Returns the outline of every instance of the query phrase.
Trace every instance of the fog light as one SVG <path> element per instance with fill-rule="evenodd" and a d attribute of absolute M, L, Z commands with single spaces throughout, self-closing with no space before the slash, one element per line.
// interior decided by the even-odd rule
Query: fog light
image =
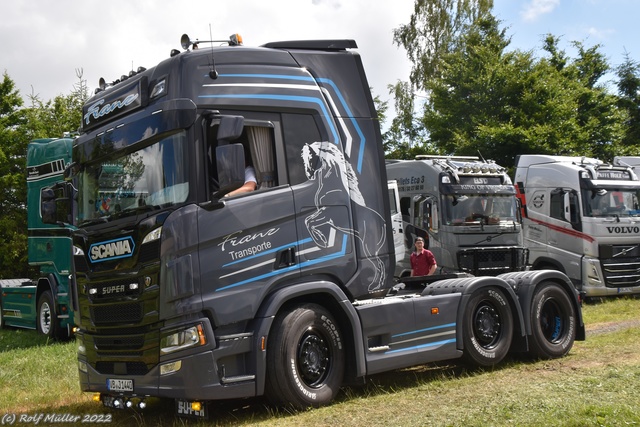
<path fill-rule="evenodd" d="M 180 360 L 178 361 L 172 362 L 161 365 L 160 370 L 160 374 L 163 375 L 171 374 L 180 370 L 182 361 Z"/>

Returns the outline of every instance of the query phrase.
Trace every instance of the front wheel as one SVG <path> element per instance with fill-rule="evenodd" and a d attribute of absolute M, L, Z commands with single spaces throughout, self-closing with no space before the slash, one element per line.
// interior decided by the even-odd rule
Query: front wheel
<path fill-rule="evenodd" d="M 271 402 L 278 405 L 290 405 L 298 409 L 303 409 L 311 406 L 315 407 L 332 402 L 342 384 L 345 366 L 345 353 L 343 337 L 339 327 L 330 313 L 318 304 L 306 304 L 277 315 L 271 330 L 267 351 L 267 364 L 266 395 Z"/>
<path fill-rule="evenodd" d="M 530 342 L 530 355 L 535 358 L 548 359 L 563 357 L 570 351 L 575 340 L 576 332 L 576 315 L 574 307 L 566 291 L 556 283 L 543 281 L 533 295 L 530 313 L 530 320 L 532 332 Z"/>
<path fill-rule="evenodd" d="M 496 365 L 504 359 L 508 352 L 511 344 L 513 332 L 513 316 L 507 298 L 502 290 L 495 288 L 483 288 L 474 292 L 465 308 L 462 327 L 464 348 L 464 360 L 476 366 L 486 367 Z"/>
<path fill-rule="evenodd" d="M 57 338 L 57 327 L 55 309 L 52 295 L 50 291 L 44 291 L 41 295 L 38 301 L 37 310 L 37 331 L 41 334 L 53 338 Z"/>

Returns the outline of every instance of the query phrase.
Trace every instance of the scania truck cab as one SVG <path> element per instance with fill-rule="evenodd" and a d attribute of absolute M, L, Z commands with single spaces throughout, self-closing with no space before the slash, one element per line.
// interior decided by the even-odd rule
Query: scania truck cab
<path fill-rule="evenodd" d="M 409 253 L 413 250 L 415 237 L 423 237 L 427 248 L 433 252 L 441 272 L 465 272 L 475 275 L 496 275 L 511 271 L 522 271 L 526 268 L 528 255 L 524 247 L 520 213 L 515 195 L 515 189 L 505 169 L 491 161 L 485 161 L 473 156 L 443 156 L 421 155 L 414 160 L 386 160 L 387 178 L 397 181 L 400 194 L 405 236 L 405 246 L 407 254 L 402 262 L 397 262 L 396 275 L 405 276 L 410 273 Z"/>
<path fill-rule="evenodd" d="M 640 181 L 630 167 L 607 164 L 598 159 L 582 157 L 539 155 L 520 155 L 516 161 L 515 181 L 523 207 L 525 242 L 530 251 L 530 260 L 534 269 L 554 268 L 567 274 L 577 288 L 588 297 L 600 297 L 624 294 L 640 294 Z"/>
<path fill-rule="evenodd" d="M 433 361 L 460 358 L 480 366 L 494 366 L 511 351 L 549 359 L 567 354 L 576 339 L 585 339 L 578 295 L 566 276 L 556 271 L 516 272 L 493 277 L 475 277 L 461 273 L 396 282 L 392 213 L 379 124 L 364 69 L 353 40 L 278 41 L 258 47 L 243 46 L 237 37 L 198 50 L 188 36 L 182 36 L 183 48 L 158 64 L 106 85 L 102 79 L 99 91 L 85 105 L 81 132 L 75 142 L 66 182 L 57 185 L 77 206 L 73 244 L 79 380 L 82 391 L 96 392 L 109 408 L 143 407 L 148 396 L 174 399 L 177 415 L 206 417 L 214 401 L 264 395 L 275 404 L 302 408 L 329 403 L 344 383 L 362 382 L 367 375 Z M 258 187 L 255 191 L 228 195 L 244 184 L 247 166 L 254 167 Z"/>

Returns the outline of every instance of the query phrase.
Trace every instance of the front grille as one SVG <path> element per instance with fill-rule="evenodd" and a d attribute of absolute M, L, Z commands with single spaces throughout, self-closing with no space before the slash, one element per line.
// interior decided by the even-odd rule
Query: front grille
<path fill-rule="evenodd" d="M 144 335 L 137 335 L 135 336 L 114 336 L 112 337 L 108 336 L 94 337 L 94 343 L 97 351 L 112 351 L 138 349 L 142 348 L 144 344 Z"/>
<path fill-rule="evenodd" d="M 140 251 L 139 255 L 138 262 L 142 264 L 160 260 L 160 240 L 155 240 L 155 241 L 142 245 Z"/>
<path fill-rule="evenodd" d="M 605 286 L 612 288 L 640 286 L 640 245 L 636 244 L 634 245 L 600 245 L 599 249 L 601 266 L 604 276 Z"/>
<path fill-rule="evenodd" d="M 96 363 L 95 369 L 100 373 L 106 375 L 143 375 L 147 374 L 149 370 L 146 365 L 142 362 L 116 362 L 102 361 Z"/>
<path fill-rule="evenodd" d="M 91 319 L 95 325 L 103 325 L 129 323 L 138 323 L 142 320 L 143 314 L 142 303 L 136 302 L 128 303 L 108 304 L 95 306 L 90 306 Z"/>
<path fill-rule="evenodd" d="M 482 247 L 478 248 L 464 248 L 457 253 L 459 270 L 477 276 L 496 275 L 507 272 L 520 271 L 524 270 L 528 261 L 528 250 L 523 248 L 509 247 Z"/>

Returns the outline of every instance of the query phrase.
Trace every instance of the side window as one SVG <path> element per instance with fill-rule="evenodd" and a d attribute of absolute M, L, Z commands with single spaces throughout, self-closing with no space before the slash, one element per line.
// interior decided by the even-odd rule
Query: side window
<path fill-rule="evenodd" d="M 568 195 L 567 200 L 568 198 L 569 210 L 569 219 L 571 224 L 573 228 L 579 231 L 582 231 L 582 224 L 579 213 L 580 212 L 579 201 L 579 197 L 578 193 L 573 189 Z"/>
<path fill-rule="evenodd" d="M 258 189 L 270 188 L 278 185 L 277 178 L 277 168 L 275 156 L 273 130 L 271 126 L 250 126 L 245 126 L 242 138 L 246 136 L 246 142 L 242 141 L 244 145 L 249 147 L 251 160 L 246 162 L 254 167 L 257 179 Z"/>
<path fill-rule="evenodd" d="M 423 199 L 419 196 L 414 196 L 413 213 L 413 225 L 418 228 L 424 228 L 422 223 L 423 217 L 423 206 L 422 201 Z"/>
<path fill-rule="evenodd" d="M 252 120 L 245 118 L 242 134 L 236 139 L 226 142 L 237 144 L 242 144 L 244 150 L 245 166 L 251 166 L 254 170 L 257 185 L 256 189 L 262 189 L 274 187 L 280 184 L 278 182 L 277 164 L 275 150 L 275 142 L 273 126 L 270 121 Z M 216 191 L 218 175 L 216 157 L 216 148 L 219 143 L 217 136 L 218 126 L 215 121 L 208 134 L 207 153 L 207 161 L 208 165 L 210 193 Z"/>
<path fill-rule="evenodd" d="M 307 180 L 304 166 L 301 155 L 304 144 L 326 140 L 327 136 L 323 138 L 315 119 L 311 114 L 298 114 L 284 113 L 282 117 L 283 137 L 286 149 L 287 163 L 287 167 L 289 178 L 289 184 L 294 185 L 299 184 Z"/>
<path fill-rule="evenodd" d="M 550 217 L 561 220 L 565 220 L 564 215 L 564 192 L 560 190 L 562 189 L 558 189 L 551 192 L 550 199 Z"/>
<path fill-rule="evenodd" d="M 431 209 L 432 205 L 430 200 L 426 200 L 423 204 L 423 209 L 422 207 L 423 212 L 422 227 L 426 230 L 430 230 L 432 227 Z"/>
<path fill-rule="evenodd" d="M 411 201 L 410 197 L 402 197 L 400 200 L 401 214 L 402 212 L 403 221 L 408 222 L 410 222 L 410 209 Z"/>
<path fill-rule="evenodd" d="M 396 192 L 392 189 L 388 189 L 388 192 L 390 204 L 390 211 L 391 215 L 394 215 L 398 213 L 397 210 Z"/>

